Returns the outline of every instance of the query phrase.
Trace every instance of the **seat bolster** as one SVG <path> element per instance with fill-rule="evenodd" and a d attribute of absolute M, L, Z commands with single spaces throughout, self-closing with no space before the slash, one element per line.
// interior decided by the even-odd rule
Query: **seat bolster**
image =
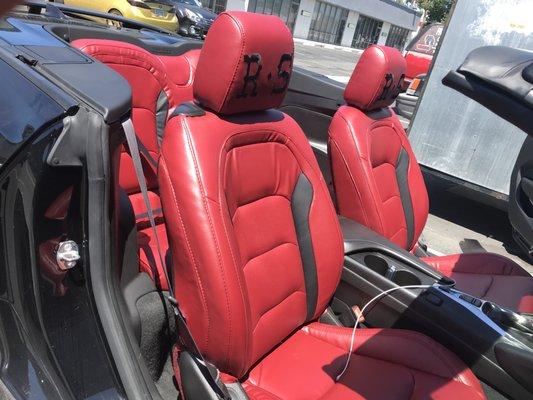
<path fill-rule="evenodd" d="M 485 275 L 499 275 L 524 276 L 529 278 L 530 274 L 514 261 L 501 255 L 493 253 L 462 253 L 450 255 L 431 257 L 423 257 L 422 260 L 438 271 L 448 276 L 454 273 L 476 274 Z"/>
<path fill-rule="evenodd" d="M 368 357 L 375 358 L 404 366 L 408 368 L 429 373 L 447 379 L 452 379 L 472 387 L 482 393 L 481 387 L 478 380 L 469 368 L 454 354 L 430 338 L 418 332 L 398 329 L 361 329 L 356 332 L 353 350 L 355 354 Z M 306 333 L 342 349 L 348 351 L 350 344 L 352 329 L 318 323 L 314 323 L 302 328 Z"/>
<path fill-rule="evenodd" d="M 375 187 L 370 168 L 369 157 L 370 146 L 365 135 L 355 135 L 356 130 L 365 131 L 369 129 L 368 120 L 355 120 L 357 111 L 346 106 L 341 106 L 335 115 L 329 128 L 329 142 L 331 166 L 336 197 L 339 214 L 358 222 L 383 235 L 385 231 L 381 219 L 381 211 L 378 201 L 378 193 Z"/>
<path fill-rule="evenodd" d="M 206 153 L 219 152 L 223 145 L 213 138 L 210 145 L 194 143 L 183 116 L 171 118 L 167 126 L 162 148 L 159 166 L 160 193 L 168 232 L 173 259 L 173 269 L 176 295 L 194 337 L 202 353 L 222 370 L 236 376 L 243 375 L 249 364 L 249 316 L 245 306 L 247 299 L 243 290 L 242 273 L 236 263 L 235 243 L 227 236 L 226 229 L 231 222 L 220 206 L 220 193 L 217 163 L 209 163 Z M 241 357 L 231 357 L 238 352 Z M 203 129 L 210 126 L 208 121 Z"/>

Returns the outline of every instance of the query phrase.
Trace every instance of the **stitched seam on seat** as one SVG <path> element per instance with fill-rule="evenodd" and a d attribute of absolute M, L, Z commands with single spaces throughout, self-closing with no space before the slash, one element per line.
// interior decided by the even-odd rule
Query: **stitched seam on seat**
<path fill-rule="evenodd" d="M 363 202 L 362 199 L 361 194 L 357 185 L 355 184 L 354 179 L 347 164 L 346 159 L 343 154 L 336 141 L 330 136 L 333 143 L 340 155 L 342 159 L 343 163 L 342 163 L 346 170 L 351 181 L 352 181 L 352 185 L 358 197 L 359 201 L 361 205 L 361 209 L 363 213 L 366 222 L 368 225 L 368 217 L 366 212 L 366 208 L 362 206 Z"/>
<path fill-rule="evenodd" d="M 492 287 L 494 283 L 494 279 L 489 274 L 490 282 L 483 294 L 480 296 L 478 297 L 484 298 L 488 293 Z"/>
<path fill-rule="evenodd" d="M 226 139 L 224 147 L 227 147 L 227 143 L 235 136 L 251 132 L 270 132 L 279 134 L 285 138 L 285 143 L 279 141 L 278 143 L 285 145 L 295 158 L 296 162 L 299 164 L 298 158 L 297 158 L 295 153 L 297 153 L 305 163 L 309 169 L 310 173 L 314 174 L 314 178 L 323 184 L 318 186 L 326 200 L 331 199 L 327 185 L 318 167 L 315 169 L 309 159 L 301 152 L 293 141 L 283 132 L 276 129 L 269 128 L 264 130 L 252 129 L 240 131 L 236 131 Z M 338 253 L 339 255 L 339 265 L 343 264 L 344 257 L 343 236 L 338 222 L 335 229 L 339 245 Z M 286 114 L 282 113 L 284 117 L 291 120 L 296 126 L 298 130 L 298 126 L 295 121 Z M 331 211 L 333 215 L 336 215 L 336 210 L 332 203 L 330 203 L 331 207 Z M 342 272 L 342 268 L 339 269 L 336 279 L 339 280 Z M 294 149 L 290 148 L 287 144 L 287 141 L 291 143 Z M 300 165 L 300 169 L 303 173 L 303 170 Z M 313 202 L 312 201 L 311 207 L 312 209 Z M 316 158 L 314 160 L 316 164 Z"/>
<path fill-rule="evenodd" d="M 382 204 L 386 204 L 388 202 L 393 199 L 398 198 L 401 200 L 401 197 L 397 195 L 393 195 L 391 196 L 385 200 L 382 201 Z"/>
<path fill-rule="evenodd" d="M 250 322 L 249 309 L 246 305 L 247 303 L 245 300 L 245 292 L 243 288 L 243 284 L 239 273 L 238 266 L 228 232 L 227 228 L 226 219 L 223 214 L 222 202 L 215 202 L 219 207 L 219 211 L 221 214 L 222 223 L 224 228 L 224 233 L 228 242 L 228 246 L 231 254 L 234 271 L 236 275 L 242 302 L 244 306 L 244 317 L 248 333 L 251 326 Z M 246 340 L 244 344 L 245 351 L 247 355 L 249 345 L 249 340 Z"/>
<path fill-rule="evenodd" d="M 381 91 L 381 83 L 375 90 L 372 97 L 371 98 L 365 106 L 364 104 L 364 108 L 368 108 L 371 104 L 377 101 L 376 97 L 379 91 L 380 89 Z M 382 52 L 385 59 L 386 64 L 388 64 L 389 60 L 386 53 L 380 48 L 378 47 L 375 48 Z"/>
<path fill-rule="evenodd" d="M 284 303 L 290 298 L 294 295 L 300 293 L 304 295 L 305 297 L 306 293 L 301 290 L 295 289 L 297 290 L 294 290 L 282 300 L 279 303 L 275 304 L 268 309 L 264 312 L 261 315 L 258 319 L 252 332 L 255 333 L 256 330 L 259 323 L 263 318 L 264 317 L 277 307 Z"/>
<path fill-rule="evenodd" d="M 187 232 L 187 230 L 181 216 L 173 184 L 170 178 L 164 157 L 161 157 L 161 161 L 159 164 L 165 171 L 165 177 L 168 181 L 170 186 L 173 198 L 174 204 L 178 218 L 179 223 L 183 232 L 189 255 L 192 261 L 196 277 L 196 285 L 200 293 L 201 302 L 204 309 L 205 318 L 207 322 L 207 331 L 208 333 L 205 337 L 205 345 L 207 349 L 209 342 L 209 330 L 211 325 L 210 322 L 209 311 L 204 290 L 199 272 L 198 267 Z M 169 285 L 171 284 L 169 281 Z"/>
<path fill-rule="evenodd" d="M 223 267 L 221 253 L 218 241 L 214 229 L 211 216 L 210 214 L 204 187 L 199 170 L 196 154 L 192 145 L 191 136 L 186 118 L 181 118 L 180 120 L 185 132 L 190 152 L 194 163 L 195 171 L 201 194 L 203 206 L 209 223 L 211 233 L 215 247 L 216 248 L 218 264 L 224 288 L 224 292 L 226 300 L 226 308 L 228 316 L 228 341 L 227 345 L 225 363 L 229 365 L 229 354 L 231 345 L 232 333 L 232 323 L 231 308 L 229 303 L 229 299 L 226 278 Z"/>
<path fill-rule="evenodd" d="M 415 331 L 411 331 L 407 334 L 405 334 L 400 330 L 382 331 L 376 335 L 383 336 L 401 338 L 408 341 L 415 342 L 411 336 L 417 336 L 417 340 L 424 343 L 426 348 L 439 359 L 440 359 L 443 365 L 445 365 L 451 374 L 453 379 L 457 378 L 461 382 L 468 385 L 468 383 L 461 378 L 460 370 L 458 373 L 447 361 L 440 353 L 440 349 L 435 346 L 435 343 L 431 341 L 425 336 Z M 327 340 L 308 330 L 303 331 L 319 340 L 344 351 L 348 350 L 347 348 L 341 347 Z M 337 329 L 331 329 L 328 327 L 322 327 L 322 329 L 327 330 L 333 333 L 345 336 L 350 336 L 352 333 L 341 332 Z M 356 335 L 361 337 L 361 335 L 370 337 L 375 335 L 364 331 L 366 330 L 361 328 Z M 439 375 L 426 371 L 420 370 L 416 368 L 408 366 L 404 366 L 407 368 L 434 375 L 439 377 Z M 396 364 L 389 360 L 385 360 L 375 357 L 370 357 L 386 362 Z M 352 354 L 356 354 L 355 350 Z"/>
<path fill-rule="evenodd" d="M 112 64 L 117 65 L 126 65 L 139 68 L 144 69 L 150 72 L 163 88 L 166 84 L 165 82 L 167 75 L 164 70 L 164 66 L 157 67 L 149 60 L 136 58 L 130 55 L 124 54 L 118 54 L 112 50 L 112 48 L 108 45 L 94 45 L 92 44 L 82 48 L 88 50 L 84 53 L 104 64 L 108 65 Z M 99 60 L 97 56 L 104 56 L 121 57 L 124 61 L 129 60 L 133 62 L 130 64 L 124 62 L 115 61 L 109 62 Z M 149 57 L 154 56 L 150 53 L 146 54 L 136 50 L 118 46 L 115 48 L 118 48 L 136 55 L 141 55 L 141 57 Z M 110 47 L 105 49 L 100 48 L 100 46 Z M 89 49 L 96 47 L 96 51 Z M 143 65 L 139 65 L 139 60 Z M 145 65 L 148 64 L 148 67 Z"/>
<path fill-rule="evenodd" d="M 282 132 L 281 134 L 286 137 L 286 140 L 292 143 L 294 148 L 294 152 L 289 146 L 288 148 L 292 153 L 297 152 L 306 163 L 311 173 L 315 173 L 315 179 L 316 179 L 323 184 L 318 186 L 318 188 L 321 189 L 326 202 L 328 199 L 332 200 L 326 183 L 319 169 L 318 168 L 318 172 L 314 169 L 310 162 L 305 155 L 300 152 L 298 148 L 292 140 L 284 134 Z M 338 269 L 338 273 L 336 279 L 338 281 L 342 273 L 342 267 L 344 259 L 344 248 L 343 244 L 344 240 L 340 229 L 340 225 L 338 223 L 335 225 L 337 234 L 339 246 L 339 252 L 340 256 L 338 261 L 341 268 Z M 334 206 L 332 202 L 330 202 L 331 207 L 331 211 L 336 215 L 336 211 Z M 313 194 L 313 198 L 310 206 L 310 210 L 312 209 L 316 198 Z M 314 247 L 311 235 L 311 242 L 314 252 Z M 318 306 L 318 295 L 317 297 L 317 308 Z M 300 166 L 300 169 L 303 173 L 303 170 Z M 316 164 L 316 157 L 315 159 L 314 159 Z M 295 157 L 296 161 L 298 159 Z M 316 314 L 316 307 L 315 312 Z M 317 271 L 318 274 L 318 268 Z"/>
<path fill-rule="evenodd" d="M 392 234 L 390 236 L 391 239 L 395 237 L 393 236 L 396 236 L 399 232 L 403 230 L 404 231 L 406 231 L 406 228 L 404 227 L 400 227 L 399 229 Z"/>
<path fill-rule="evenodd" d="M 266 395 L 271 396 L 267 399 L 270 400 L 282 400 L 281 398 L 269 391 L 263 388 L 257 384 L 251 383 L 249 383 L 247 384 L 256 388 L 261 391 L 260 395 Z M 266 398 L 261 397 L 261 400 L 265 400 Z"/>
<path fill-rule="evenodd" d="M 361 154 L 360 150 L 355 139 L 355 133 L 352 127 L 342 113 L 341 111 L 339 114 L 349 128 L 350 136 L 354 144 L 356 150 L 359 155 Z M 383 223 L 381 219 L 381 214 L 378 209 L 377 202 L 374 195 L 372 190 L 369 190 L 370 196 L 376 212 L 376 214 L 378 217 L 379 224 L 383 233 L 384 231 Z M 363 173 L 367 177 L 366 182 L 368 182 L 369 178 L 367 173 L 364 168 L 362 161 L 362 157 L 355 157 L 359 164 Z M 370 165 L 371 165 L 370 159 L 369 161 Z M 365 186 L 369 186 L 368 184 Z M 354 180 L 353 180 L 355 186 Z M 371 167 L 373 170 L 372 166 Z"/>
<path fill-rule="evenodd" d="M 241 208 L 249 205 L 262 200 L 272 197 L 280 197 L 286 199 L 290 204 L 291 200 L 281 194 L 274 194 L 270 195 L 264 196 L 254 200 L 252 200 L 248 202 L 240 204 L 236 207 L 234 214 L 232 217 L 232 221 L 237 210 Z"/>
<path fill-rule="evenodd" d="M 238 284 L 244 311 L 244 316 L 246 327 L 246 332 L 250 332 L 251 326 L 251 320 L 249 303 L 246 299 L 248 294 L 243 286 L 243 282 L 241 280 L 241 263 L 237 263 L 228 231 L 226 220 L 224 216 L 224 212 L 227 212 L 231 223 L 233 224 L 225 195 L 225 191 L 222 177 L 225 176 L 225 166 L 218 169 L 223 172 L 218 174 L 219 201 L 214 203 L 218 204 L 224 229 L 224 233 L 228 242 L 229 249 L 231 254 L 234 271 Z M 248 362 L 250 358 L 249 351 L 250 353 L 250 346 L 251 336 L 245 340 L 244 349 L 247 359 Z M 219 166 L 226 165 L 222 163 L 222 153 L 219 153 Z M 223 203 L 225 206 L 225 211 L 223 208 Z M 248 364 L 246 361 L 244 364 Z"/>
<path fill-rule="evenodd" d="M 298 246 L 296 243 L 288 242 L 283 242 L 278 244 L 277 244 L 265 251 L 252 257 L 244 263 L 243 270 L 243 271 L 250 262 L 270 252 L 271 252 L 281 246 L 286 245 L 293 245 L 298 248 Z"/>
<path fill-rule="evenodd" d="M 237 60 L 237 63 L 234 68 L 234 72 L 231 80 L 228 86 L 225 94 L 223 98 L 223 102 L 218 109 L 219 112 L 223 108 L 226 103 L 228 95 L 235 81 L 235 78 L 237 74 L 237 70 L 241 62 L 245 46 L 246 39 L 245 37 L 245 33 L 241 25 L 239 20 L 234 18 L 229 14 L 225 14 L 235 23 L 242 37 L 240 54 Z"/>

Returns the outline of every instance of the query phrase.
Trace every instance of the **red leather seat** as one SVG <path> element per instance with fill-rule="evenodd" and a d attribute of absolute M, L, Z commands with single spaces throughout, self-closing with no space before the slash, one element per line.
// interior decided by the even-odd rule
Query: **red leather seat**
<path fill-rule="evenodd" d="M 221 13 L 211 27 L 199 59 L 194 85 L 194 97 L 201 106 L 192 113 L 175 116 L 169 120 L 162 143 L 159 173 L 159 185 L 173 259 L 175 291 L 189 326 L 203 354 L 222 371 L 240 381 L 251 399 L 286 399 L 435 398 L 474 399 L 485 398 L 479 382 L 468 368 L 453 354 L 432 340 L 418 333 L 398 330 L 362 329 L 358 332 L 352 360 L 345 375 L 337 383 L 335 377 L 342 370 L 349 348 L 351 329 L 316 323 L 338 286 L 343 260 L 343 243 L 336 213 L 316 160 L 305 136 L 294 120 L 276 109 L 283 100 L 291 72 L 294 51 L 291 33 L 278 17 L 242 12 Z"/>
<path fill-rule="evenodd" d="M 429 205 L 427 192 L 421 171 L 403 128 L 393 110 L 389 107 L 394 101 L 402 84 L 405 68 L 405 60 L 397 49 L 381 46 L 370 46 L 362 55 L 346 88 L 344 95 L 347 105 L 339 108 L 332 121 L 329 131 L 329 148 L 334 185 L 339 213 L 344 216 L 367 226 L 407 250 L 413 250 L 426 223 Z M 525 312 L 533 312 L 533 278 L 523 269 L 510 259 L 492 253 L 477 253 L 423 258 L 425 262 L 456 281 L 458 288 L 475 296 L 494 301 L 505 307 Z"/>
<path fill-rule="evenodd" d="M 157 56 L 137 46 L 120 41 L 93 39 L 74 40 L 71 44 L 96 59 L 108 65 L 124 77 L 132 88 L 132 120 L 138 136 L 142 144 L 142 155 L 143 167 L 149 191 L 149 196 L 156 218 L 157 228 L 164 253 L 169 250 L 158 191 L 157 174 L 157 166 L 159 155 L 159 149 L 167 119 L 175 107 L 181 103 L 192 99 L 192 86 L 194 71 L 200 51 L 192 50 L 180 56 Z M 151 229 L 147 212 L 135 173 L 132 160 L 125 147 L 120 157 L 119 186 L 127 192 L 135 213 L 138 232 L 140 270 L 149 274 L 162 289 L 167 289 L 168 285 L 157 252 L 156 242 Z"/>

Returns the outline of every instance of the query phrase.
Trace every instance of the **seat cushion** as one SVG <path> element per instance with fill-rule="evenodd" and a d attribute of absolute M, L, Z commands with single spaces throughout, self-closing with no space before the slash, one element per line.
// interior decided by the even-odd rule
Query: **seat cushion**
<path fill-rule="evenodd" d="M 316 323 L 312 323 L 299 330 L 252 369 L 247 380 L 243 385 L 250 399 L 289 399 L 293 400 L 334 399 L 460 399 L 481 399 L 485 398 L 479 382 L 468 368 L 452 353 L 429 338 L 417 332 L 392 329 L 360 329 L 356 334 L 353 354 L 347 370 L 339 381 L 335 383 L 335 378 L 343 369 L 350 343 L 352 329 Z"/>
<path fill-rule="evenodd" d="M 435 257 L 426 257 L 421 259 L 443 274 L 455 280 L 458 289 L 477 297 L 494 302 L 500 305 L 520 312 L 533 313 L 533 277 L 519 265 L 510 259 L 494 253 L 464 253 Z"/>

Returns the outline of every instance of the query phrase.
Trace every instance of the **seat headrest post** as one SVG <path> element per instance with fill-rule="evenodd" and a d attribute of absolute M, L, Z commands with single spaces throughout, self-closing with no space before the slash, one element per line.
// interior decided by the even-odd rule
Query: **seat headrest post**
<path fill-rule="evenodd" d="M 215 21 L 209 31 L 198 62 L 194 84 L 194 98 L 203 107 L 220 114 L 228 115 L 279 107 L 283 100 L 288 86 L 293 64 L 294 46 L 291 33 L 281 19 L 275 16 L 244 12 L 223 12 Z"/>
<path fill-rule="evenodd" d="M 405 59 L 397 49 L 385 46 L 372 45 L 363 52 L 347 85 L 344 94 L 344 98 L 348 104 L 364 111 L 375 110 L 381 108 L 387 107 L 394 102 L 401 89 L 405 75 L 406 65 Z"/>

